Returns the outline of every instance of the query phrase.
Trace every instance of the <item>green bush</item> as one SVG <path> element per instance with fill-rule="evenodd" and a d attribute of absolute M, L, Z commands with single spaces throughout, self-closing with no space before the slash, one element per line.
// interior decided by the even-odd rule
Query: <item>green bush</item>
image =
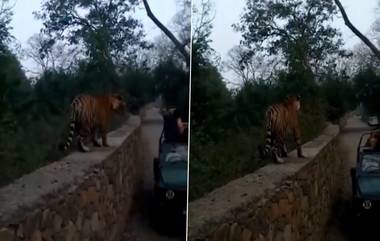
<path fill-rule="evenodd" d="M 116 75 L 104 73 L 99 73 L 98 69 L 86 62 L 81 62 L 77 69 L 68 72 L 47 70 L 32 83 L 24 74 L 16 57 L 8 52 L 5 58 L 0 58 L 0 72 L 0 76 L 4 81 L 0 81 L 0 140 L 0 186 L 9 182 L 46 164 L 60 159 L 63 155 L 57 148 L 59 143 L 67 137 L 68 131 L 70 103 L 75 96 L 81 93 L 95 94 L 118 93 L 124 95 L 128 105 L 128 112 L 138 113 L 140 108 L 146 104 L 155 100 L 159 93 L 165 93 L 165 101 L 184 109 L 188 106 L 188 85 L 183 84 L 188 80 L 188 74 L 182 69 L 173 64 L 163 63 L 155 69 L 150 69 L 134 67 L 126 67 L 123 72 Z M 120 126 L 128 118 L 129 114 L 115 116 L 110 125 L 110 129 L 114 129 Z"/>
<path fill-rule="evenodd" d="M 359 71 L 354 77 L 354 87 L 356 95 L 358 99 L 362 104 L 364 108 L 368 115 L 376 115 L 380 117 L 380 95 L 378 94 L 380 91 L 380 75 L 377 73 L 375 68 L 370 66 L 366 68 Z"/>
<path fill-rule="evenodd" d="M 191 130 L 191 150 L 190 173 L 190 200 L 198 198 L 217 187 L 224 185 L 229 181 L 235 179 L 252 172 L 258 168 L 266 164 L 268 162 L 258 159 L 256 151 L 258 146 L 262 139 L 261 131 L 257 129 L 253 128 L 242 132 L 224 131 L 224 137 L 216 142 L 211 141 L 201 132 Z"/>
<path fill-rule="evenodd" d="M 179 109 L 180 112 L 183 113 L 185 119 L 188 119 L 189 101 L 189 72 L 184 70 L 184 69 L 172 60 L 168 60 L 159 64 L 155 70 L 154 69 L 155 88 L 156 93 L 160 93 L 162 96 L 164 101 L 164 105 L 169 106 L 174 106 Z"/>
<path fill-rule="evenodd" d="M 260 80 L 245 83 L 237 90 L 228 90 L 217 70 L 211 66 L 207 68 L 203 66 L 192 78 L 191 139 L 190 172 L 190 201 L 198 198 L 218 187 L 252 172 L 270 162 L 272 160 L 260 160 L 257 151 L 257 147 L 265 142 L 263 123 L 265 111 L 269 105 L 280 102 L 288 95 L 301 94 L 301 110 L 300 115 L 301 141 L 304 143 L 318 136 L 325 127 L 327 120 L 335 120 L 356 106 L 351 82 L 338 78 L 334 81 L 317 84 L 309 79 L 309 75 L 280 72 L 273 81 Z M 296 148 L 291 130 L 286 141 L 289 150 Z M 334 96 L 339 99 L 334 99 L 333 91 L 341 91 L 340 87 L 345 92 Z M 331 112 L 333 107 L 336 112 Z"/>

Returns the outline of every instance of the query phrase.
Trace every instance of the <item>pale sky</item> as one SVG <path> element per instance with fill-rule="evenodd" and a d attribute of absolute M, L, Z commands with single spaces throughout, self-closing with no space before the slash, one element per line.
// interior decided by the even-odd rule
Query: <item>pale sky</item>
<path fill-rule="evenodd" d="M 211 37 L 213 41 L 211 45 L 218 53 L 222 59 L 222 61 L 226 59 L 227 52 L 234 46 L 239 44 L 241 33 L 233 31 L 231 25 L 238 22 L 245 6 L 246 0 L 212 0 L 214 4 L 215 10 L 214 28 Z M 369 30 L 376 18 L 376 13 L 375 11 L 378 1 L 376 0 L 341 0 L 352 23 L 363 33 L 368 33 Z M 337 28 L 341 30 L 342 34 L 347 47 L 350 47 L 361 41 L 345 26 L 339 12 L 339 18 L 334 23 Z M 233 82 L 231 73 L 223 73 L 223 76 Z M 197 4 L 200 0 L 193 0 L 193 3 Z"/>
<path fill-rule="evenodd" d="M 20 43 L 22 47 L 26 47 L 28 39 L 34 34 L 39 32 L 42 26 L 42 23 L 34 18 L 33 12 L 40 10 L 42 0 L 15 0 L 14 14 L 13 19 L 11 25 L 13 27 L 12 34 L 16 39 L 16 41 Z M 165 24 L 169 23 L 179 9 L 178 8 L 176 0 L 150 0 L 149 3 L 152 11 L 161 22 Z M 157 36 L 161 34 L 161 32 L 155 25 L 146 15 L 145 9 L 143 6 L 142 1 L 136 12 L 136 18 L 141 19 L 144 25 L 144 29 L 147 35 L 147 39 L 152 40 Z M 22 60 L 22 65 L 30 67 L 31 62 L 26 59 Z"/>
<path fill-rule="evenodd" d="M 240 40 L 240 33 L 233 31 L 231 25 L 238 22 L 245 6 L 245 0 L 212 0 L 214 4 L 215 10 L 214 28 L 211 37 L 213 41 L 211 45 L 218 53 L 222 59 L 222 61 L 226 59 L 227 52 L 234 46 L 238 44 Z M 40 21 L 35 20 L 32 12 L 40 9 L 41 0 L 15 0 L 16 2 L 12 24 L 13 29 L 12 34 L 16 37 L 17 41 L 21 43 L 22 47 L 26 47 L 26 42 L 33 34 L 38 33 L 42 25 Z M 376 18 L 376 14 L 375 10 L 378 0 L 341 0 L 352 22 L 358 29 L 364 33 L 368 33 L 369 30 Z M 160 20 L 165 24 L 169 22 L 177 11 L 177 7 L 176 0 L 150 0 L 149 2 L 153 11 Z M 141 19 L 148 39 L 152 39 L 162 33 L 146 15 L 142 3 L 136 11 L 137 18 Z M 344 25 L 339 13 L 339 17 L 334 23 L 343 34 L 343 38 L 347 47 L 353 46 L 361 41 Z M 193 0 L 195 5 L 201 0 Z M 230 75 L 225 73 L 224 76 L 229 79 Z M 27 60 L 25 60 L 21 63 L 26 64 Z"/>

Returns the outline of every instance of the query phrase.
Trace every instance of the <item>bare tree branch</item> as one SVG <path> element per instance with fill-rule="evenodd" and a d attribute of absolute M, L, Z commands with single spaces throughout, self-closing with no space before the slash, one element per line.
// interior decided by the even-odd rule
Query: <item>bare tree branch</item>
<path fill-rule="evenodd" d="M 180 52 L 183 56 L 187 66 L 189 67 L 190 65 L 190 54 L 186 51 L 185 47 L 174 35 L 174 34 L 159 21 L 152 12 L 148 3 L 147 0 L 143 0 L 144 6 L 146 10 L 148 17 L 160 28 L 175 45 L 176 47 Z"/>
<path fill-rule="evenodd" d="M 32 36 L 28 41 L 28 47 L 22 50 L 22 54 L 27 57 L 34 62 L 34 66 L 30 69 L 26 70 L 31 74 L 36 75 L 40 74 L 48 70 L 59 70 L 67 71 L 73 68 L 73 64 L 77 62 L 80 58 L 80 47 L 71 47 L 67 46 L 64 42 L 57 42 L 52 45 L 49 49 L 44 50 L 46 44 L 47 38 L 43 34 L 39 33 Z"/>
<path fill-rule="evenodd" d="M 351 23 L 347 15 L 345 10 L 340 1 L 341 0 L 334 0 L 340 11 L 344 20 L 346 26 L 351 29 L 352 32 L 358 37 L 368 46 L 378 59 L 380 59 L 380 50 L 364 35 Z"/>

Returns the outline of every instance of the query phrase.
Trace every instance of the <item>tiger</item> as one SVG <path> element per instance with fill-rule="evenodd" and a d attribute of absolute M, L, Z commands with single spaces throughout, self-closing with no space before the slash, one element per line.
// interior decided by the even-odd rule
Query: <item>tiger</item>
<path fill-rule="evenodd" d="M 60 144 L 58 148 L 62 151 L 66 151 L 71 146 L 74 136 L 79 136 L 78 149 L 83 152 L 88 152 L 91 150 L 83 142 L 91 135 L 94 146 L 99 147 L 103 145 L 105 147 L 109 146 L 107 139 L 107 126 L 111 117 L 114 112 L 120 112 L 126 108 L 126 103 L 119 94 L 113 94 L 97 96 L 85 94 L 80 94 L 74 98 L 71 104 L 70 128 L 68 138 L 67 136 L 66 142 Z M 98 141 L 97 135 L 100 131 L 102 142 Z"/>
<path fill-rule="evenodd" d="M 285 140 L 286 135 L 289 128 L 291 128 L 293 131 L 294 138 L 297 145 L 297 153 L 298 157 L 303 158 L 305 157 L 302 152 L 300 136 L 301 134 L 298 117 L 298 113 L 301 107 L 300 96 L 289 96 L 281 103 L 273 104 L 266 109 L 265 116 L 265 121 L 266 137 L 265 148 L 259 147 L 259 152 L 264 158 L 269 152 L 277 163 L 284 163 L 283 157 L 287 157 L 288 155 Z"/>

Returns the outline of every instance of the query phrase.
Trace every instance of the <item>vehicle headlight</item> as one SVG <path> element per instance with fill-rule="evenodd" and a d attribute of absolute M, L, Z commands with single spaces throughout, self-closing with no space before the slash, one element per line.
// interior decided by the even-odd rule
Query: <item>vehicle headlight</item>
<path fill-rule="evenodd" d="M 174 191 L 170 190 L 167 190 L 165 194 L 165 195 L 168 200 L 172 200 L 173 199 L 175 195 Z"/>
<path fill-rule="evenodd" d="M 371 209 L 372 205 L 371 201 L 367 200 L 365 201 L 364 201 L 362 205 L 363 205 L 363 208 L 367 210 Z"/>

